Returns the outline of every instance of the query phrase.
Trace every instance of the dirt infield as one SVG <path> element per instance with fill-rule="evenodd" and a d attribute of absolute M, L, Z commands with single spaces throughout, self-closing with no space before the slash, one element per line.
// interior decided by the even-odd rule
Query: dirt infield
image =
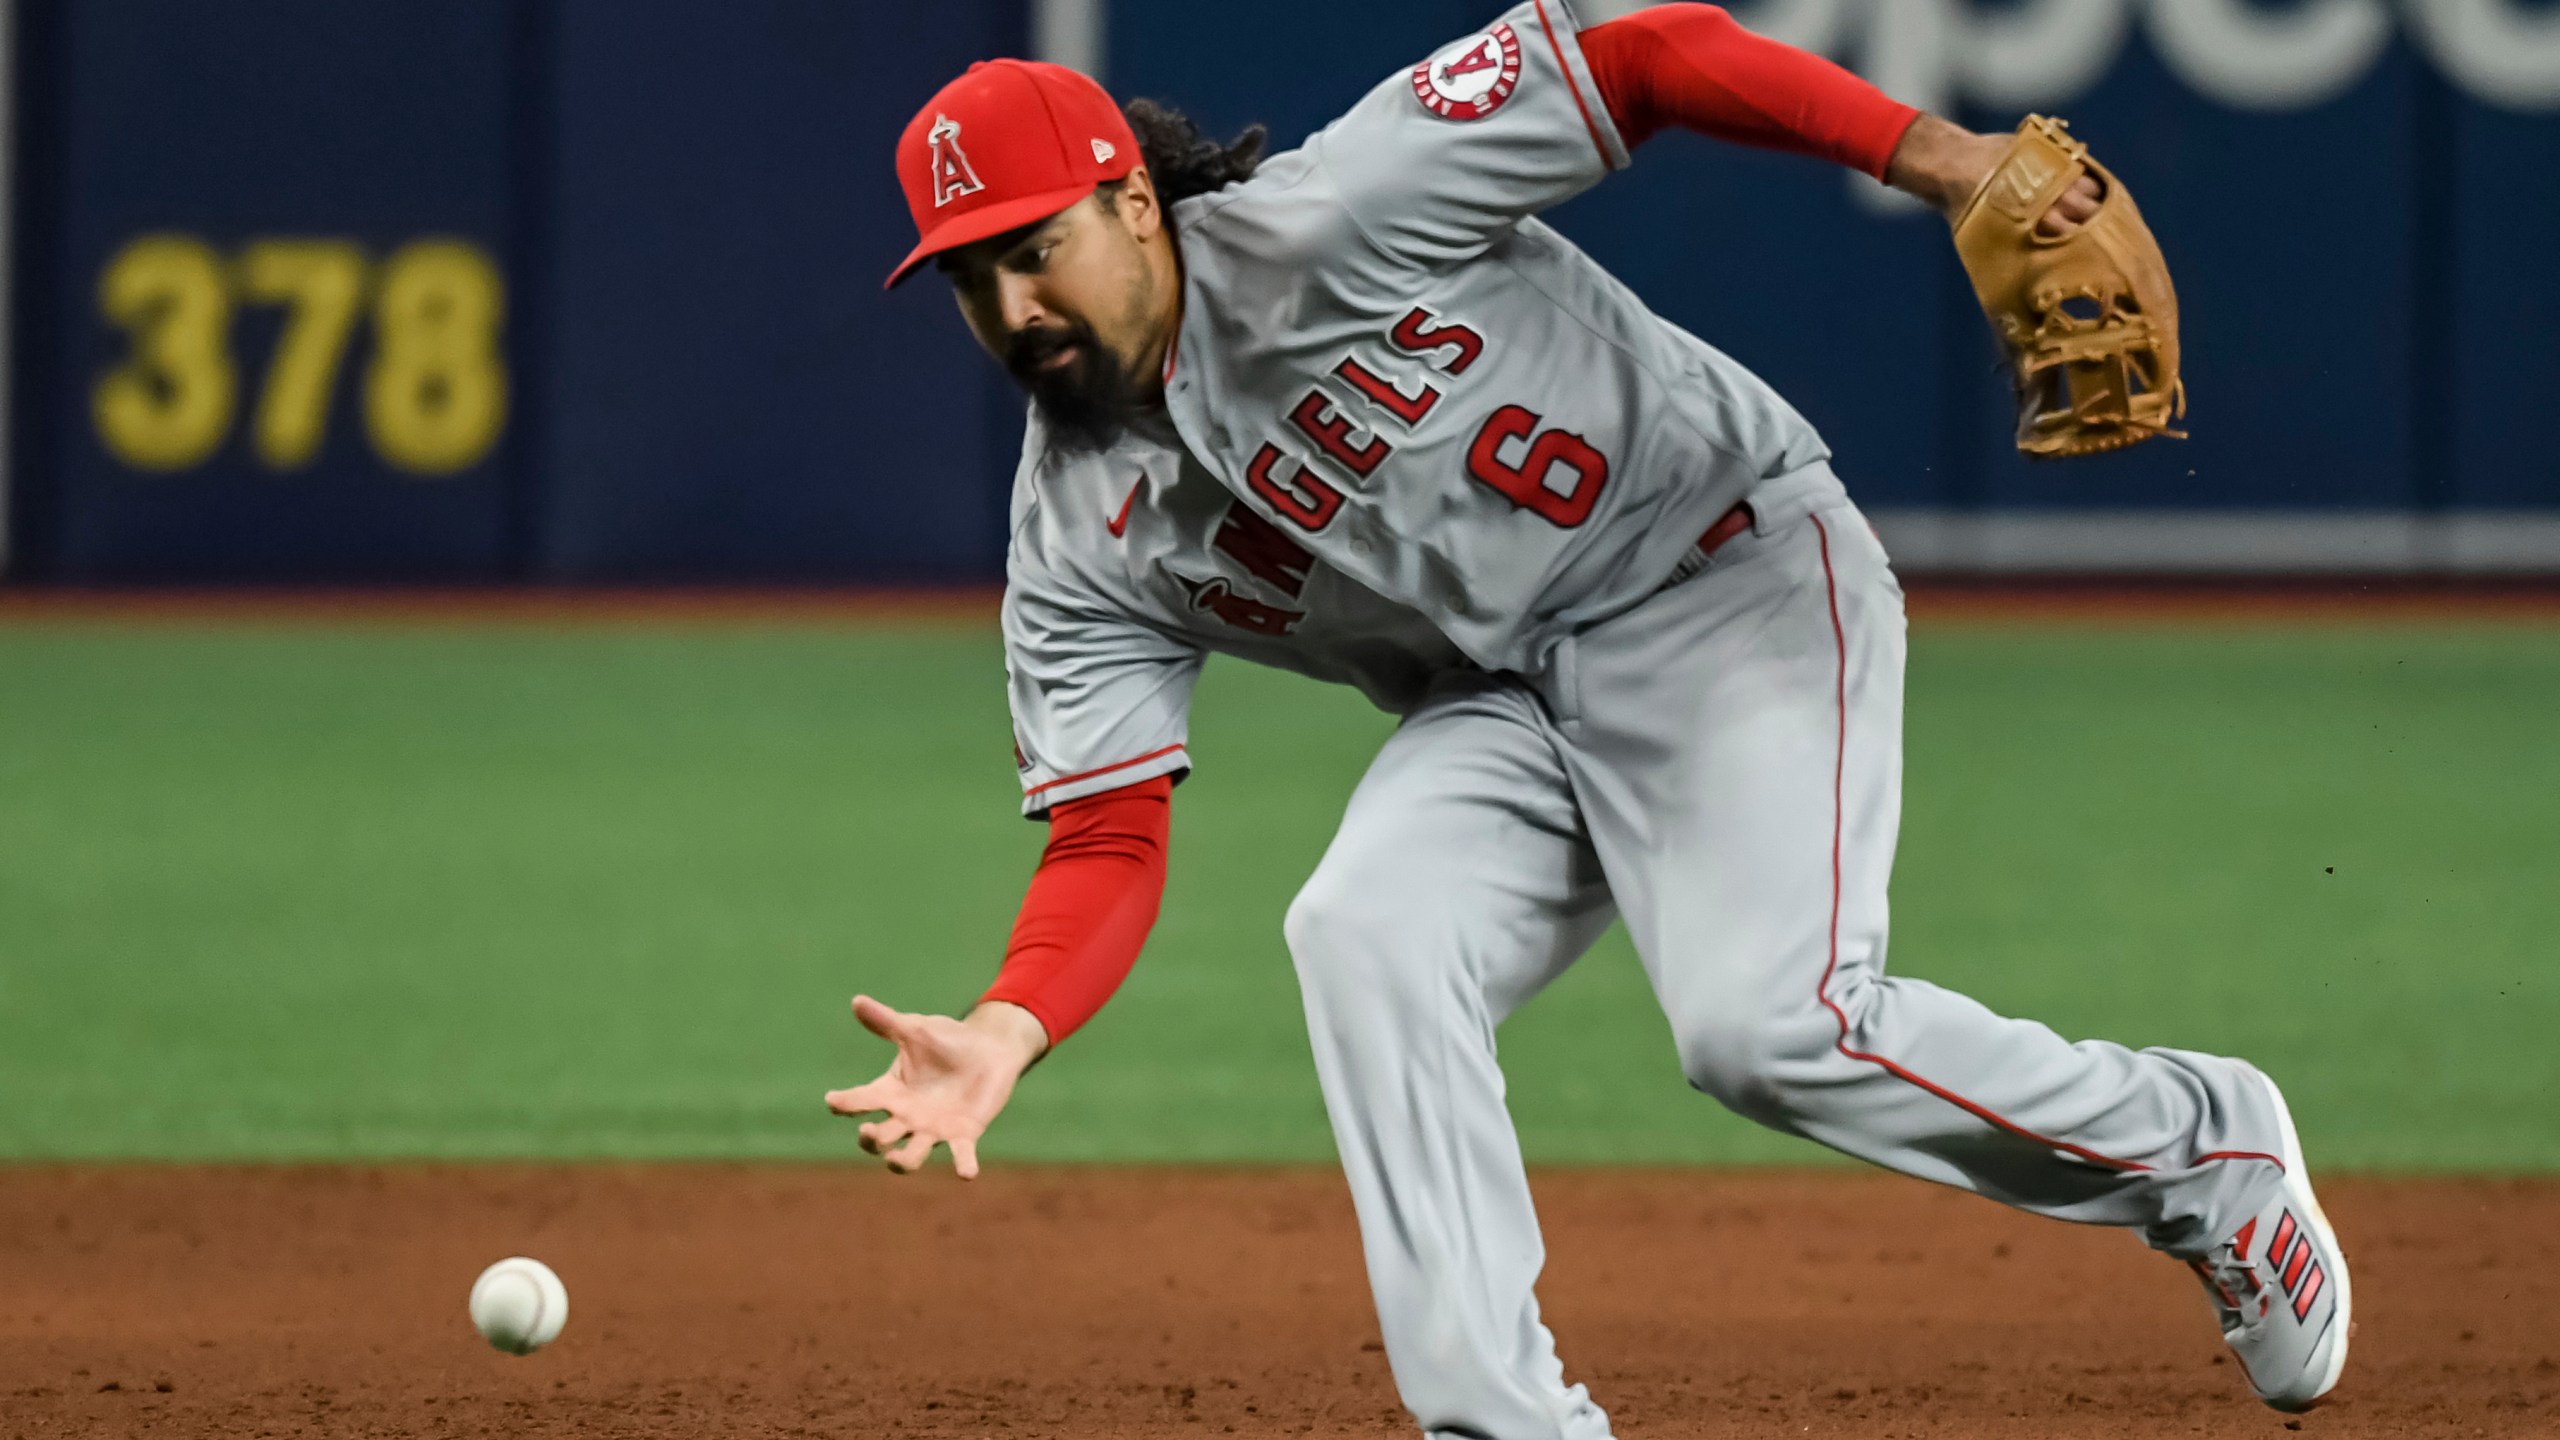
<path fill-rule="evenodd" d="M 1326 1171 L 998 1170 L 975 1186 L 834 1167 L 212 1169 L 0 1168 L 0 1439 L 64 1436 L 1251 1436 L 1409 1433 L 1380 1353 L 1341 1180 Z M 1569 1362 L 1630 1436 L 2081 1437 L 2284 1434 L 2293 1427 L 2247 1398 L 2185 1273 L 2119 1235 L 2041 1222 L 1912 1182 L 1868 1175 L 1577 1171 L 1539 1177 L 1552 1257 L 1544 1297 Z M 2360 1333 L 2341 1400 L 2298 1422 L 2299 1433 L 2332 1436 L 2521 1436 L 2560 1433 L 2560 1182 L 2365 1181 L 2327 1187 L 2357 1268 Z M 550 1260 L 568 1281 L 573 1313 L 562 1341 L 526 1360 L 496 1355 L 468 1330 L 463 1297 L 483 1263 L 519 1251 Z"/>

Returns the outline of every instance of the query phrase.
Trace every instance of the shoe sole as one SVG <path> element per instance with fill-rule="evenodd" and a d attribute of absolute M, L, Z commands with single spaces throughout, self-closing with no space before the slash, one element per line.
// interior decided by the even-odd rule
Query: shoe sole
<path fill-rule="evenodd" d="M 2308 1396 L 2298 1401 L 2261 1396 L 2271 1407 L 2294 1414 L 2311 1409 L 2336 1385 L 2345 1365 L 2351 1337 L 2352 1285 L 2345 1253 L 2312 1188 L 2299 1138 L 2280 1088 L 2271 1079 L 2260 1073 L 2274 1106 L 2282 1137 L 2286 1192 L 2306 1214 L 2320 1244 L 2337 1259 L 2333 1279 L 2336 1289 L 2336 1311 L 2323 1341 L 2328 1353 L 2325 1361 L 2314 1358 L 2319 1378 Z"/>

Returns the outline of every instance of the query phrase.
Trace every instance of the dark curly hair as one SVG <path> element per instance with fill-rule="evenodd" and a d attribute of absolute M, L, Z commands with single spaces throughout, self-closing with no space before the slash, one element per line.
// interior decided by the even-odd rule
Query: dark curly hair
<path fill-rule="evenodd" d="M 1122 110 L 1136 138 L 1161 203 L 1168 208 L 1182 200 L 1222 188 L 1251 176 L 1262 160 L 1268 131 L 1261 124 L 1250 125 L 1225 145 L 1209 138 L 1189 116 L 1170 106 L 1143 98 L 1129 101 Z"/>

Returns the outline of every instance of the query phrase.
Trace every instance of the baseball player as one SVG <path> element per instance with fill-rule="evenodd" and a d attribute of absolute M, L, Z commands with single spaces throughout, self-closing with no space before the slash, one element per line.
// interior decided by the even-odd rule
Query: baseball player
<path fill-rule="evenodd" d="M 1980 285 L 2077 253 L 2084 271 L 2136 270 L 2132 202 L 2053 124 L 1987 137 L 1917 113 L 1827 62 L 1753 36 L 1714 6 L 1669 3 L 1585 30 L 1561 0 L 1529 0 L 1384 81 L 1300 149 L 1261 160 L 1258 131 L 1223 147 L 1156 105 L 1121 106 L 1073 71 L 1009 59 L 976 65 L 925 103 L 899 141 L 896 167 L 922 238 L 889 283 L 930 263 L 948 277 L 966 323 L 1030 395 L 1002 618 L 1024 810 L 1051 830 L 998 980 L 965 1018 L 907 1014 L 860 996 L 855 1014 L 898 1049 L 882 1077 L 827 1098 L 898 1171 L 947 1143 L 962 1177 L 1022 1071 L 1089 1017 L 1124 977 L 1157 913 L 1193 681 L 1215 651 L 1354 686 L 1401 718 L 1284 924 L 1400 1396 L 1431 1436 L 1600 1438 L 1607 1417 L 1563 1371 L 1533 1295 L 1543 1249 L 1496 1059 L 1496 1025 L 1570 965 L 1616 916 L 1627 922 L 1692 1086 L 1765 1125 L 2054 1218 L 2127 1227 L 2197 1272 L 2257 1395 L 2278 1409 L 2305 1409 L 2335 1384 L 2348 1348 L 2350 1279 L 2276 1086 L 2238 1059 L 2078 1041 L 1886 970 L 1888 880 L 1898 824 L 1905 627 L 1900 587 L 1809 423 L 1744 367 L 1668 322 L 1536 216 L 1596 183 L 1667 126 L 1849 164 L 1945 209 Z M 2063 454 L 2158 434 L 2177 408 L 2174 302 L 2158 285 L 2034 284 L 2051 314 L 2006 325 L 2032 450 Z"/>

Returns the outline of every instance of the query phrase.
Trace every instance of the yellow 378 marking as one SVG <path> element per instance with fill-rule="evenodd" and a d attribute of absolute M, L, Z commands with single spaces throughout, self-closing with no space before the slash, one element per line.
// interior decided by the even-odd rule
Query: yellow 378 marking
<path fill-rule="evenodd" d="M 250 446 L 262 465 L 277 472 L 302 468 L 319 455 L 352 332 L 370 300 L 375 347 L 362 383 L 364 430 L 381 460 L 423 477 L 456 473 L 481 462 L 501 437 L 507 412 L 508 378 L 499 343 L 504 314 L 504 279 L 484 251 L 464 241 L 440 238 L 411 242 L 376 267 L 358 244 L 340 239 L 267 238 L 250 241 L 229 263 L 198 238 L 164 233 L 136 238 L 110 261 L 100 279 L 100 313 L 128 336 L 127 354 L 94 386 L 92 413 L 101 442 L 116 459 L 133 469 L 168 474 L 197 467 L 218 452 L 236 420 L 240 389 L 230 332 L 238 305 L 279 306 L 285 318 L 251 417 Z"/>

